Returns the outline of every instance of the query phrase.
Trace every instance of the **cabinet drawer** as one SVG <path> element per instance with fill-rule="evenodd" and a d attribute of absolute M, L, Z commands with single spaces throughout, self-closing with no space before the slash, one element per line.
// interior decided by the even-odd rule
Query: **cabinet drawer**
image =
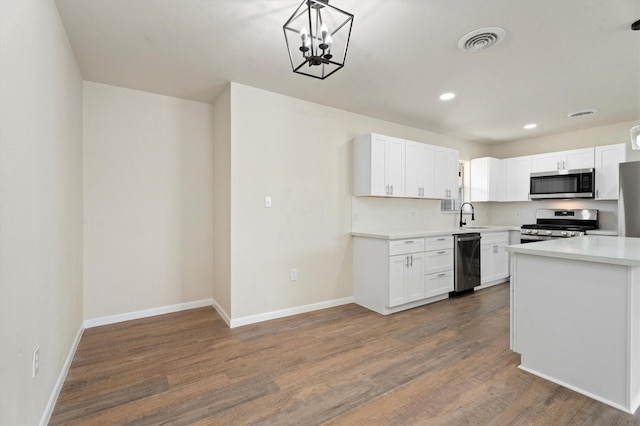
<path fill-rule="evenodd" d="M 493 232 L 491 233 L 481 233 L 481 245 L 498 244 L 508 244 L 509 240 L 509 232 Z"/>
<path fill-rule="evenodd" d="M 454 290 L 454 283 L 453 270 L 452 270 L 426 275 L 426 289 L 427 297 L 432 297 L 448 293 Z"/>
<path fill-rule="evenodd" d="M 425 251 L 437 250 L 448 249 L 453 249 L 453 235 L 443 235 L 439 236 L 429 237 L 425 238 Z"/>
<path fill-rule="evenodd" d="M 442 250 L 430 251 L 426 253 L 426 274 L 430 274 L 434 273 L 453 269 L 453 263 L 454 259 L 453 254 L 453 249 L 444 249 Z"/>
<path fill-rule="evenodd" d="M 424 251 L 424 238 L 417 238 L 415 239 L 394 240 L 389 242 L 389 256 L 397 255 L 422 252 Z"/>

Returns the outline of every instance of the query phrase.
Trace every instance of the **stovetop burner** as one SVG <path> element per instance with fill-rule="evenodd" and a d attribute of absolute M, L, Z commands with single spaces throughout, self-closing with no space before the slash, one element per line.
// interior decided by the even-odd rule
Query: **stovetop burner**
<path fill-rule="evenodd" d="M 585 231 L 595 229 L 597 229 L 593 226 L 587 226 L 565 225 L 543 224 L 526 224 L 521 226 L 522 229 L 545 229 L 556 230 L 579 231 Z"/>
<path fill-rule="evenodd" d="M 575 210 L 564 210 L 538 209 L 536 212 L 536 224 L 526 224 L 521 226 L 521 242 L 531 242 L 557 238 L 564 238 L 580 236 L 587 234 L 589 230 L 598 229 L 598 210 L 589 209 Z"/>

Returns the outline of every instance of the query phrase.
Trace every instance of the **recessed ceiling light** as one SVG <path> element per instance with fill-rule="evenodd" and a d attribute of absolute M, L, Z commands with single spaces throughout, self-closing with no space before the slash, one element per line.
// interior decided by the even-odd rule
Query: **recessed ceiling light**
<path fill-rule="evenodd" d="M 533 123 L 529 123 L 531 124 L 527 124 L 522 127 L 525 127 L 523 128 L 528 130 L 533 129 L 537 127 L 537 124 Z"/>
<path fill-rule="evenodd" d="M 447 92 L 449 93 L 444 93 L 440 95 L 440 100 L 446 101 L 448 100 L 453 100 L 451 99 L 455 98 L 455 94 L 451 92 Z"/>

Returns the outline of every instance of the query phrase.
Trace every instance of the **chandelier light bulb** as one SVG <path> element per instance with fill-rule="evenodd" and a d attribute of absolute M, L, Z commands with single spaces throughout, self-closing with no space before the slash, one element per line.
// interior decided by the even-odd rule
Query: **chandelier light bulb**
<path fill-rule="evenodd" d="M 326 38 L 325 42 L 329 47 L 330 49 L 333 42 L 331 35 L 327 35 Z"/>
<path fill-rule="evenodd" d="M 325 39 L 328 33 L 328 29 L 326 24 L 324 23 L 322 23 L 320 31 L 321 31 L 322 38 Z"/>
<path fill-rule="evenodd" d="M 306 28 L 303 27 L 300 31 L 300 35 L 302 42 L 303 45 L 307 44 L 305 43 L 308 37 L 308 33 L 306 29 Z"/>

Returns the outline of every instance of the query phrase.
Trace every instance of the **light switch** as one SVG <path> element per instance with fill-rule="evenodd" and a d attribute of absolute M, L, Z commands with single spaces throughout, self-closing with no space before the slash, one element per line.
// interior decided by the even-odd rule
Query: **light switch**
<path fill-rule="evenodd" d="M 265 199 L 264 204 L 265 208 L 271 208 L 272 206 L 272 200 L 270 196 L 265 196 Z"/>

